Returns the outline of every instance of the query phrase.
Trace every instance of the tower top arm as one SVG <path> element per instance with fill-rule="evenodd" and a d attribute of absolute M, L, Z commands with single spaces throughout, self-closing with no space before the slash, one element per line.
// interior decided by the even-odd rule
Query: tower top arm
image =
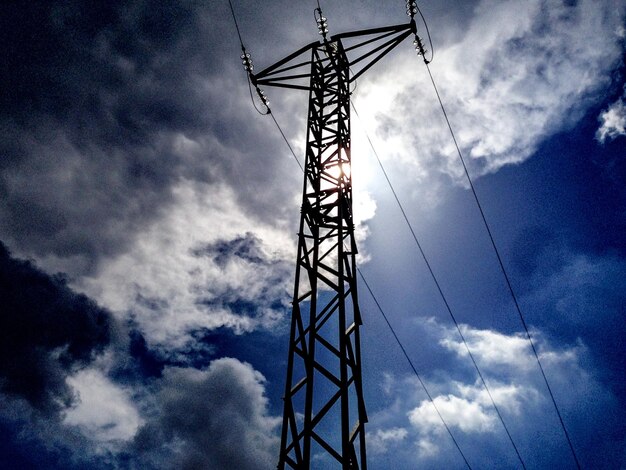
<path fill-rule="evenodd" d="M 255 86 L 270 86 L 306 90 L 310 89 L 309 81 L 311 74 L 312 57 L 310 51 L 315 48 L 325 47 L 328 51 L 327 57 L 321 60 L 331 60 L 332 51 L 342 47 L 352 71 L 350 81 L 354 81 L 408 37 L 417 32 L 415 21 L 411 19 L 410 23 L 341 33 L 331 36 L 329 40 L 325 37 L 322 41 L 315 41 L 297 50 L 270 66 L 255 74 L 250 75 L 252 82 Z"/>

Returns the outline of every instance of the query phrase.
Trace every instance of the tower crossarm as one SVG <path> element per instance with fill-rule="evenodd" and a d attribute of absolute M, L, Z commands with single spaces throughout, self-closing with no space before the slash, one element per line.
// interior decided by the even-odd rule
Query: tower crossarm
<path fill-rule="evenodd" d="M 306 90 L 311 90 L 310 80 L 313 62 L 311 55 L 311 50 L 325 46 L 327 53 L 321 57 L 314 57 L 323 65 L 332 61 L 339 42 L 343 42 L 343 51 L 347 60 L 348 66 L 352 71 L 349 81 L 355 80 L 408 37 L 416 33 L 416 25 L 413 18 L 409 23 L 384 27 L 361 30 L 337 34 L 327 39 L 311 43 L 301 48 L 258 73 L 250 75 L 254 86 L 268 86 Z"/>

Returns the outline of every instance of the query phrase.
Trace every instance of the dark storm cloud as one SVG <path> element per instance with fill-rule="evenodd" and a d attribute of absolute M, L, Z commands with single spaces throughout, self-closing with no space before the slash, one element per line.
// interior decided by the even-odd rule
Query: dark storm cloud
<path fill-rule="evenodd" d="M 253 234 L 249 232 L 243 236 L 239 236 L 231 240 L 219 240 L 197 249 L 192 252 L 196 256 L 211 256 L 214 262 L 219 266 L 223 268 L 230 259 L 235 258 L 239 258 L 245 261 L 256 264 L 268 264 L 260 248 L 261 244 L 259 239 Z"/>
<path fill-rule="evenodd" d="M 264 378 L 250 366 L 235 359 L 224 358 L 213 361 L 206 371 L 180 368 L 166 368 L 157 397 L 158 407 L 156 415 L 138 432 L 134 442 L 134 452 L 141 456 L 141 468 L 225 469 L 230 468 L 243 470 L 250 469 L 272 468 L 274 464 L 277 442 L 274 432 L 278 420 L 267 415 L 267 400 L 264 395 Z"/>
<path fill-rule="evenodd" d="M 3 396 L 3 405 L 0 409 L 0 469 L 7 470 L 47 469 L 45 470 L 102 469 L 120 468 L 114 463 L 115 459 L 110 452 L 102 449 L 96 453 L 91 440 L 75 428 L 62 425 L 62 416 L 52 416 L 33 408 L 24 400 Z"/>
<path fill-rule="evenodd" d="M 190 2 L 45 2 L 9 3 L 3 7 L 0 29 L 0 53 L 6 59 L 0 75 L 3 86 L 0 92 L 0 196 L 0 238 L 22 253 L 39 257 L 50 255 L 73 260 L 75 274 L 88 272 L 100 258 L 123 251 L 130 240 L 172 202 L 172 186 L 185 179 L 210 183 L 218 178 L 237 183 L 239 198 L 256 213 L 259 204 L 271 196 L 258 192 L 262 181 L 275 177 L 276 153 L 262 143 L 256 126 L 267 124 L 260 121 L 230 122 L 237 111 L 247 120 L 252 118 L 246 93 L 243 71 L 237 76 L 241 90 L 223 77 L 238 66 L 238 53 L 230 26 L 209 7 Z M 242 145 L 247 141 L 258 142 L 254 150 Z M 254 177 L 254 184 L 240 184 Z"/>
<path fill-rule="evenodd" d="M 113 331 L 113 320 L 108 312 L 83 295 L 77 294 L 67 287 L 65 280 L 60 277 L 48 277 L 29 262 L 13 259 L 0 242 L 0 390 L 9 396 L 23 398 L 36 408 L 45 411 L 52 411 L 72 403 L 74 396 L 65 381 L 66 377 L 78 368 L 89 364 L 97 353 L 110 343 Z"/>

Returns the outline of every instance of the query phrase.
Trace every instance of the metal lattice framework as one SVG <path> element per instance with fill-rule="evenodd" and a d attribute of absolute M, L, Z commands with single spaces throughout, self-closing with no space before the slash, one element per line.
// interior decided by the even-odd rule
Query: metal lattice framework
<path fill-rule="evenodd" d="M 412 20 L 410 24 L 340 34 L 327 39 L 323 30 L 323 41 L 312 43 L 250 78 L 256 88 L 262 85 L 309 90 L 309 103 L 304 181 L 288 360 L 280 454 L 278 468 L 310 469 L 312 459 L 320 459 L 321 466 L 335 465 L 344 469 L 366 469 L 365 425 L 367 417 L 363 396 L 361 372 L 360 327 L 362 323 L 358 303 L 356 272 L 356 246 L 353 220 L 350 139 L 350 84 L 397 45 L 417 29 Z M 344 46 L 344 40 L 361 39 L 357 44 Z M 303 61 L 301 57 L 309 54 L 310 58 Z M 350 60 L 349 53 L 358 55 Z"/>

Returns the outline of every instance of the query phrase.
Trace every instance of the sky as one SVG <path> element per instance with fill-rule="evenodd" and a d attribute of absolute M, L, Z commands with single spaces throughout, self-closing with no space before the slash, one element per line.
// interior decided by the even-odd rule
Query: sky
<path fill-rule="evenodd" d="M 227 1 L 51 1 L 7 2 L 0 13 L 0 298 L 0 469 L 271 469 L 277 464 L 302 182 L 302 174 L 271 118 L 255 112 L 240 59 L 240 45 Z M 626 469 L 626 66 L 626 4 L 617 0 L 444 0 L 419 3 L 431 31 L 434 53 L 430 67 L 582 468 Z M 411 236 L 369 144 L 370 137 L 528 469 L 575 468 L 573 458 L 486 233 L 424 65 L 408 39 L 360 78 L 351 98 L 359 116 L 352 115 L 352 169 L 360 267 L 472 469 L 521 467 Z M 364 395 L 369 417 L 367 439 L 369 468 L 461 469 L 466 467 L 364 285 L 360 285 Z M 318 38 L 313 11 L 318 2 L 232 0 L 243 38 L 257 71 Z M 331 34 L 408 22 L 403 1 L 321 1 Z M 304 155 L 307 93 L 266 88 L 272 111 L 298 158 Z M 315 468 L 332 468 L 324 456 L 316 455 Z"/>

